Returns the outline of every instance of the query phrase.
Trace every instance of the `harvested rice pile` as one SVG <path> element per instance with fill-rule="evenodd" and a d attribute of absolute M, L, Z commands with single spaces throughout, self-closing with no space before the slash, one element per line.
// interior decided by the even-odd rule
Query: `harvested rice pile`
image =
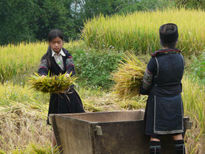
<path fill-rule="evenodd" d="M 73 85 L 76 79 L 75 77 L 71 77 L 71 75 L 70 73 L 68 77 L 66 74 L 64 74 L 57 76 L 41 76 L 37 74 L 35 74 L 35 75 L 31 77 L 29 81 L 34 89 L 38 91 L 40 91 L 44 93 L 62 93 L 69 89 L 70 86 Z"/>
<path fill-rule="evenodd" d="M 23 149 L 30 143 L 38 143 L 41 145 L 46 145 L 50 143 L 51 135 L 51 129 L 46 124 L 46 119 L 44 115 L 38 109 L 32 109 L 30 108 L 30 104 L 26 106 L 26 105 L 19 103 L 15 102 L 15 106 L 13 103 L 11 107 L 4 107 L 0 109 L 0 152 L 1 154 L 1 150 L 7 151 L 4 153 L 10 153 L 11 150 L 18 149 Z"/>
<path fill-rule="evenodd" d="M 117 72 L 116 72 L 112 74 L 114 82 L 115 82 L 114 88 L 114 92 L 120 100 L 121 99 L 128 99 L 133 97 L 139 95 L 141 85 L 145 70 L 145 64 L 140 61 L 134 54 L 128 53 L 124 58 L 119 65 Z"/>

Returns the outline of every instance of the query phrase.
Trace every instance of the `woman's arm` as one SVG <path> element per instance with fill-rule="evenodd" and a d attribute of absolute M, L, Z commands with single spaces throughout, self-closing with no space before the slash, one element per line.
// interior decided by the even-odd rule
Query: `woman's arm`
<path fill-rule="evenodd" d="M 75 72 L 74 63 L 71 55 L 70 54 L 67 56 L 66 63 L 66 71 L 69 75 L 72 71 L 72 75 L 75 75 Z"/>
<path fill-rule="evenodd" d="M 43 58 L 42 57 L 41 62 L 38 69 L 38 74 L 42 76 L 47 76 L 48 74 L 49 66 L 48 68 L 48 63 L 46 58 Z"/>
<path fill-rule="evenodd" d="M 152 87 L 153 77 L 155 73 L 156 67 L 156 62 L 154 58 L 152 57 L 149 62 L 147 66 L 146 71 L 145 71 L 142 83 L 142 87 L 141 88 L 140 93 L 144 95 L 148 95 Z"/>

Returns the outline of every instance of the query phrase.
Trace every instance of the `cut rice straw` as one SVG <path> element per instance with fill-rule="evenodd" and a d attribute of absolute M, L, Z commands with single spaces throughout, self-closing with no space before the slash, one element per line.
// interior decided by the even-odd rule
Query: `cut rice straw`
<path fill-rule="evenodd" d="M 61 74 L 57 76 L 45 76 L 43 77 L 39 75 L 36 73 L 35 75 L 31 77 L 29 81 L 34 89 L 38 91 L 40 91 L 44 93 L 63 93 L 69 89 L 74 83 L 76 79 L 76 78 L 71 76 L 71 72 L 68 76 L 65 74 Z"/>
<path fill-rule="evenodd" d="M 136 96 L 140 94 L 140 87 L 141 87 L 144 74 L 145 70 L 145 64 L 140 61 L 134 54 L 129 53 L 125 55 L 123 59 L 119 65 L 118 70 L 112 74 L 112 77 L 115 83 L 114 88 L 114 94 L 116 94 L 119 99 L 129 99 Z"/>

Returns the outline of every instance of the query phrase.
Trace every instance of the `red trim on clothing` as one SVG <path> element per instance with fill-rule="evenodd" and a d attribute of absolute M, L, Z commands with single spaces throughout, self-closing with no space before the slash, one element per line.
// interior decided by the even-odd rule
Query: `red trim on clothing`
<path fill-rule="evenodd" d="M 40 68 L 47 69 L 47 67 L 43 66 L 38 67 Z"/>
<path fill-rule="evenodd" d="M 177 49 L 164 49 L 156 51 L 150 55 L 153 57 L 157 56 L 157 54 L 161 53 L 174 52 L 180 53 L 181 51 Z"/>

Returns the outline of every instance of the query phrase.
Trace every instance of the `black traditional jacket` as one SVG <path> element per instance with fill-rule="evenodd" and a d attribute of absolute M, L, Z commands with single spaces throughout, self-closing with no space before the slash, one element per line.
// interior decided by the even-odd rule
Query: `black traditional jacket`
<path fill-rule="evenodd" d="M 67 72 L 67 73 L 71 73 L 71 71 L 73 76 L 75 73 L 74 65 L 71 54 L 65 49 L 63 47 L 62 49 L 66 56 L 62 56 L 64 65 L 64 70 L 61 69 L 56 62 L 54 58 L 53 56 L 52 58 L 52 52 L 50 48 L 51 47 L 49 47 L 46 54 L 42 57 L 41 62 L 39 67 L 38 72 L 40 75 L 48 75 L 49 72 L 51 76 L 52 75 L 56 75 L 63 74 Z"/>
<path fill-rule="evenodd" d="M 163 49 L 155 52 L 152 56 L 147 66 L 147 68 L 144 75 L 143 81 L 143 85 L 141 91 L 142 94 L 154 95 L 159 96 L 172 96 L 180 94 L 182 91 L 182 86 L 181 81 L 183 76 L 184 68 L 184 62 L 183 57 L 178 49 Z"/>

